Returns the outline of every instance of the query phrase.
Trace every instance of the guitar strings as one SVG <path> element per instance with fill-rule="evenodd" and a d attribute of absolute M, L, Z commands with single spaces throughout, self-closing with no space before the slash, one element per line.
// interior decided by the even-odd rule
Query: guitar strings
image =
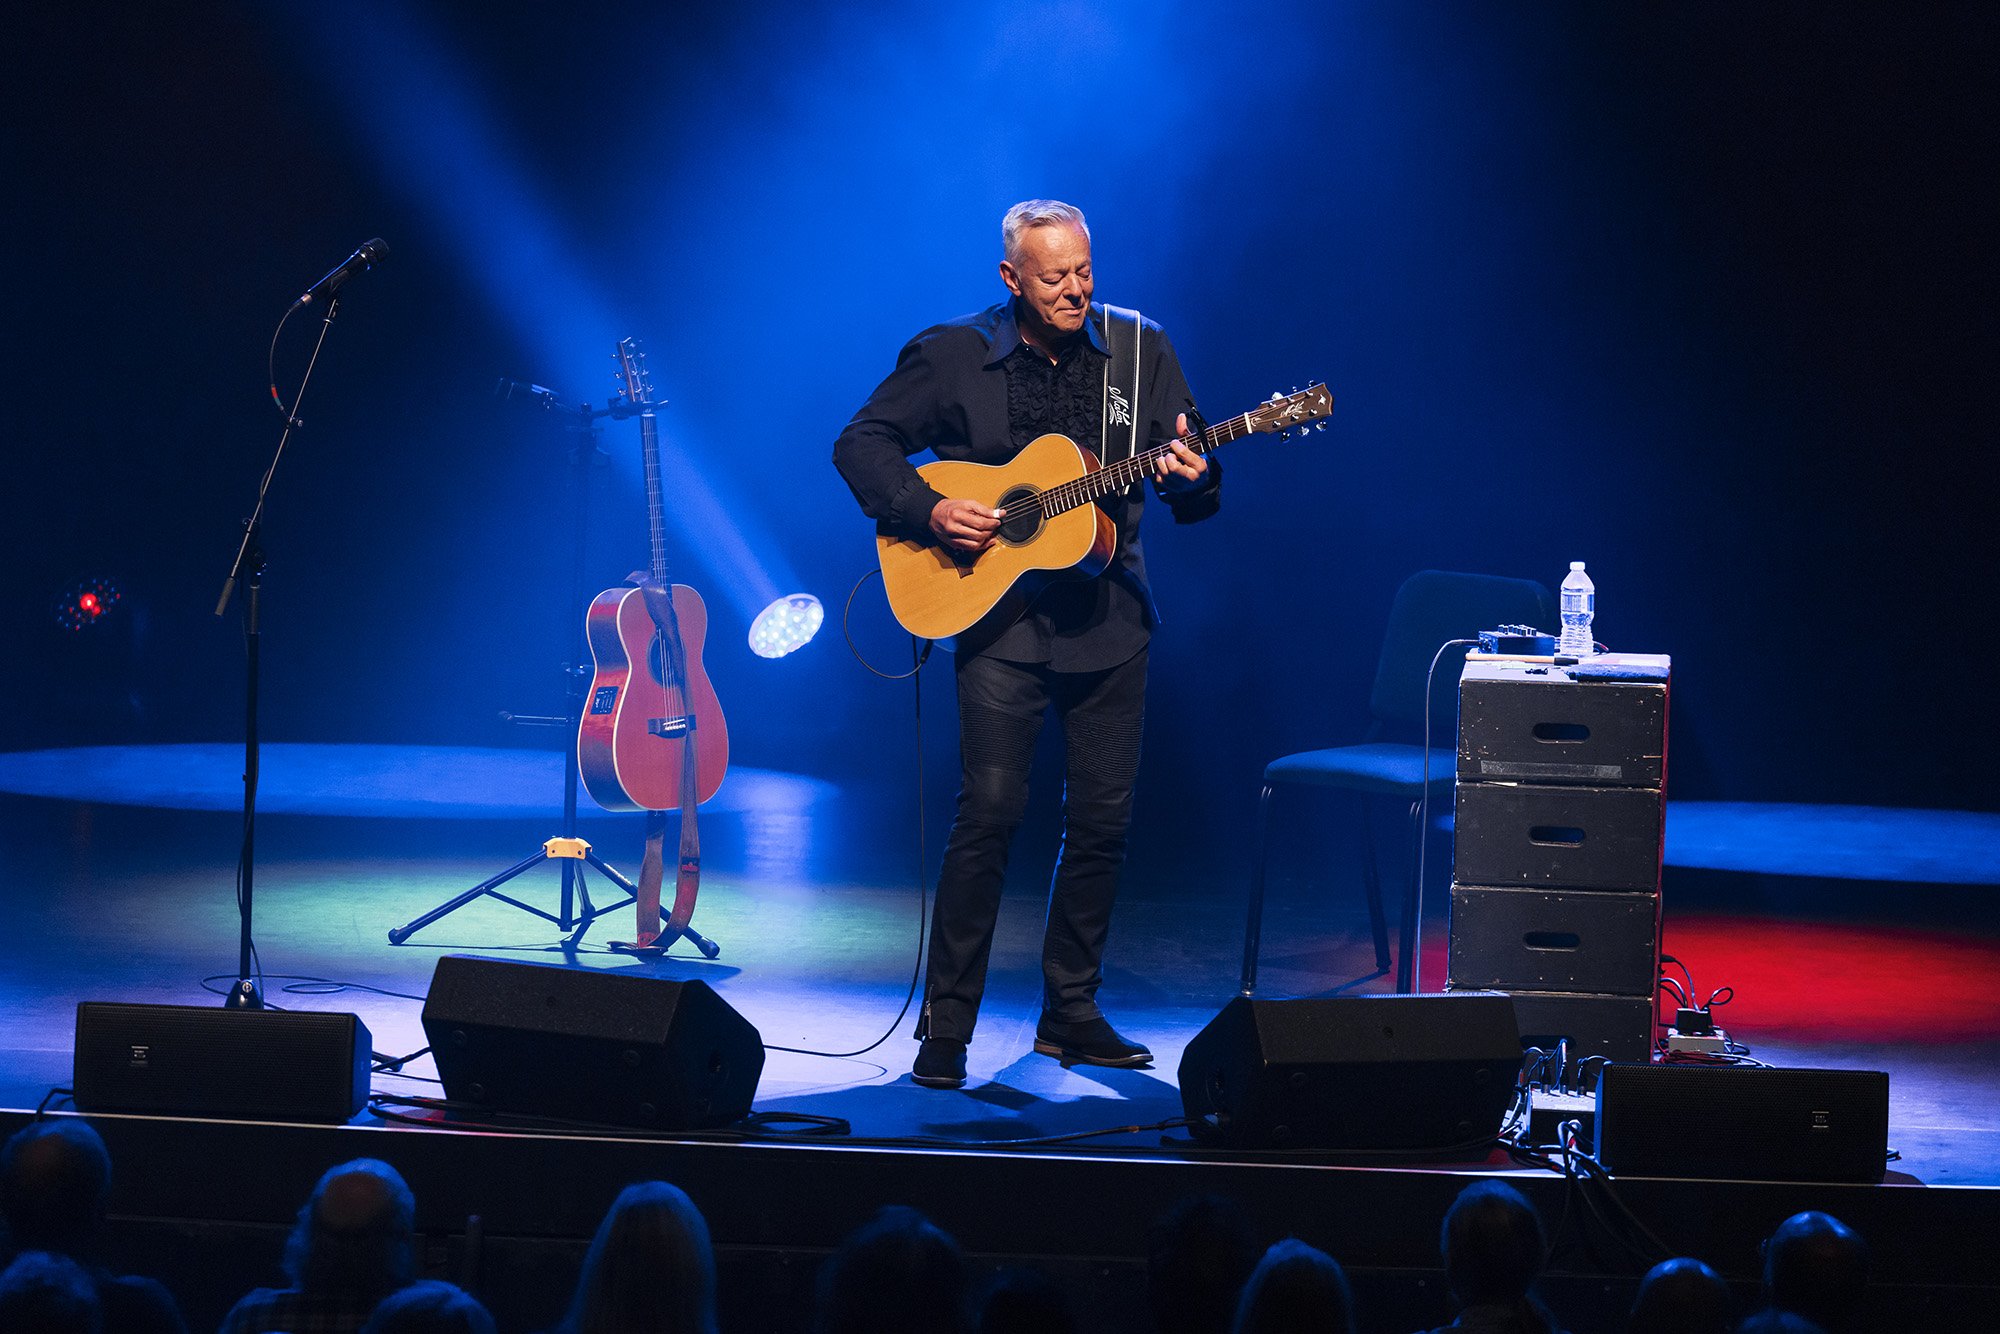
<path fill-rule="evenodd" d="M 651 571 L 654 580 L 666 591 L 666 620 L 671 628 L 673 645 L 682 645 L 678 616 L 672 595 L 672 585 L 666 581 L 665 541 L 660 458 L 656 442 L 644 454 L 649 510 L 649 536 L 652 556 Z M 662 692 L 661 716 L 665 719 L 688 718 L 684 662 L 675 662 L 682 655 L 671 652 L 667 637 L 667 628 L 655 623 L 652 643 L 658 653 L 659 669 L 655 675 Z M 657 431 L 656 415 L 649 410 L 641 414 L 642 427 Z"/>
<path fill-rule="evenodd" d="M 1092 501 L 1098 496 L 1129 486 L 1147 474 L 1155 461 L 1173 453 L 1170 443 L 1147 450 L 1040 493 L 1037 500 L 1045 518 Z M 1207 438 L 1189 442 L 1197 454 L 1207 454 L 1221 444 L 1250 433 L 1249 422 L 1254 413 L 1247 413 L 1209 429 Z"/>
<path fill-rule="evenodd" d="M 1173 452 L 1170 443 L 1130 457 L 1038 494 L 1036 504 L 1046 518 L 1089 502 L 1104 494 L 1129 486 L 1150 471 L 1152 463 Z M 1293 409 L 1323 388 L 1317 386 L 1250 411 L 1209 428 L 1205 435 L 1189 443 L 1196 453 L 1205 454 L 1224 444 L 1252 433 L 1258 428 L 1252 423 L 1275 408 Z"/>

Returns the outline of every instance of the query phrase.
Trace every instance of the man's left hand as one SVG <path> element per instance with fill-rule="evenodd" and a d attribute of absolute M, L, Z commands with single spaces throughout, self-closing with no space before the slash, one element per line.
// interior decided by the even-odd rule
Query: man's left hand
<path fill-rule="evenodd" d="M 1171 453 L 1159 456 L 1154 465 L 1154 481 L 1166 489 L 1176 491 L 1191 491 L 1205 484 L 1208 472 L 1208 462 L 1205 456 L 1195 453 L 1182 442 L 1190 439 L 1187 418 L 1184 412 L 1176 418 L 1176 431 L 1179 438 L 1170 442 Z"/>

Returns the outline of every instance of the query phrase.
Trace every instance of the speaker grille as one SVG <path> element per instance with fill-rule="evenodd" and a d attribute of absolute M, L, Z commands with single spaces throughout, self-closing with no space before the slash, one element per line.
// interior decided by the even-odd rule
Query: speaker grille
<path fill-rule="evenodd" d="M 239 1011 L 216 1008 L 83 1001 L 77 1008 L 73 1087 L 76 1104 L 83 1111 L 160 1113 L 343 1123 L 361 1110 L 369 1090 L 371 1033 L 355 1014 L 293 1011 Z"/>
<path fill-rule="evenodd" d="M 1186 1048 L 1179 1072 L 1184 1110 L 1200 1121 L 1196 1135 L 1231 1147 L 1483 1157 L 1481 1145 L 1496 1135 L 1515 1088 L 1521 1055 L 1509 997 L 1490 993 L 1446 996 L 1378 996 L 1273 1001 L 1233 1000 Z"/>
<path fill-rule="evenodd" d="M 680 1130 L 726 1124 L 748 1114 L 765 1057 L 758 1031 L 704 983 L 448 955 L 439 960 L 422 1019 L 447 1098 L 479 1109 L 532 1117 Z"/>
<path fill-rule="evenodd" d="M 1610 1065 L 1600 1073 L 1595 1153 L 1606 1170 L 1618 1175 L 1689 1177 L 1709 1179 L 1880 1182 L 1885 1170 L 1888 1127 L 1888 1076 L 1884 1072 L 1683 1065 Z"/>

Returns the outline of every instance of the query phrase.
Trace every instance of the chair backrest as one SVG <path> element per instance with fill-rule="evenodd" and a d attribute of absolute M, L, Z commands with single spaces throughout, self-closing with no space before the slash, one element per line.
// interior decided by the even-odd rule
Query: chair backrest
<path fill-rule="evenodd" d="M 1385 730 L 1416 734 L 1423 727 L 1426 675 L 1440 646 L 1450 640 L 1475 638 L 1480 631 L 1506 624 L 1527 624 L 1552 633 L 1557 630 L 1557 608 L 1549 589 L 1537 581 L 1476 574 L 1425 570 L 1412 575 L 1400 586 L 1392 606 L 1370 701 L 1370 712 Z M 1456 681 L 1465 650 L 1454 650 L 1439 661 L 1437 687 L 1432 701 L 1434 728 L 1442 723 L 1443 737 L 1434 736 L 1433 744 L 1448 744 L 1455 715 Z"/>

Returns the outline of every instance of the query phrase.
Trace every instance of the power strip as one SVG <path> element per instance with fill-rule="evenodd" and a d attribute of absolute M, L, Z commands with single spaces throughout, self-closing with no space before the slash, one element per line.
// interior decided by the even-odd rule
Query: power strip
<path fill-rule="evenodd" d="M 1706 1033 L 1683 1033 L 1673 1027 L 1666 1030 L 1665 1046 L 1667 1053 L 1728 1054 L 1731 1044 L 1727 1032 L 1717 1027 Z"/>

